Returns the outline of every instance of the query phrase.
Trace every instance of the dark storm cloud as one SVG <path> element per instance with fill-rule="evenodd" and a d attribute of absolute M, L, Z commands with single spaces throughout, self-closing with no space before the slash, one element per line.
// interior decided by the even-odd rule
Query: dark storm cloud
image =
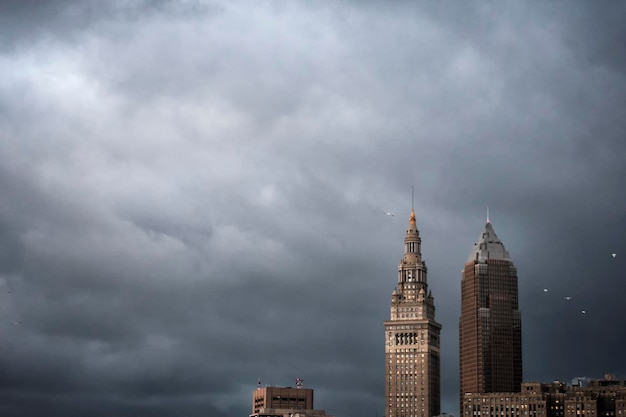
<path fill-rule="evenodd" d="M 52 2 L 43 2 L 35 0 L 4 0 L 0 6 L 0 24 L 3 28 L 3 36 L 0 42 L 0 49 L 9 52 L 25 48 L 29 48 L 32 43 L 45 42 L 52 40 L 57 40 L 69 43 L 80 43 L 89 32 L 101 23 L 111 20 L 118 20 L 130 25 L 138 23 L 145 18 L 155 14 L 166 13 L 170 18 L 191 17 L 217 11 L 217 7 L 209 3 L 193 1 L 178 2 L 166 0 L 125 2 L 121 1 L 101 2 L 89 0 L 85 1 L 63 0 Z"/>
<path fill-rule="evenodd" d="M 407 3 L 384 8 L 376 3 L 215 3 L 173 2 L 112 2 L 3 2 L 0 92 L 0 309 L 3 329 L 0 389 L 2 415 L 104 415 L 247 415 L 257 378 L 268 384 L 293 385 L 297 376 L 316 391 L 316 405 L 334 415 L 382 414 L 384 386 L 383 320 L 387 317 L 411 201 L 410 186 L 415 185 L 415 208 L 442 334 L 442 410 L 457 414 L 460 270 L 485 221 L 485 206 L 490 205 L 492 222 L 518 267 L 524 330 L 524 379 L 547 381 L 612 372 L 626 378 L 619 356 L 625 319 L 619 314 L 625 203 L 621 183 L 625 175 L 623 55 L 620 51 L 622 11 L 592 4 L 483 4 Z"/>

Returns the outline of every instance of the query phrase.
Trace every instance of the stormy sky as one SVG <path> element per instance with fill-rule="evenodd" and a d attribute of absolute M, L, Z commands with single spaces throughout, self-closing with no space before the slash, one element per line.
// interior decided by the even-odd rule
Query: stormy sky
<path fill-rule="evenodd" d="M 626 379 L 624 292 L 626 288 L 626 6 L 616 3 L 572 2 L 144 1 L 3 1 L 0 13 L 0 415 L 10 417 L 59 416 L 247 416 L 251 410 L 251 397 L 259 377 L 264 385 L 293 386 L 298 376 L 315 392 L 315 406 L 337 417 L 384 414 L 384 329 L 412 204 L 411 186 L 424 257 L 442 331 L 442 411 L 458 415 L 458 324 L 461 270 L 486 221 L 486 205 L 495 230 L 517 266 L 523 325 L 524 380 L 545 382 L 612 373 Z"/>

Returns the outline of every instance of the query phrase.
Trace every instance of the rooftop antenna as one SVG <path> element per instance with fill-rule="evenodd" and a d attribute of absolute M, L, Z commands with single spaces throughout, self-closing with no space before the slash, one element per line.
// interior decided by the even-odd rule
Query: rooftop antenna
<path fill-rule="evenodd" d="M 296 387 L 299 389 L 301 389 L 303 384 L 303 379 L 298 377 L 297 379 L 296 377 Z"/>
<path fill-rule="evenodd" d="M 489 208 L 487 205 L 486 209 L 487 207 L 487 223 L 490 223 L 489 212 Z"/>
<path fill-rule="evenodd" d="M 412 184 L 412 211 L 414 211 L 414 187 Z"/>
<path fill-rule="evenodd" d="M 261 387 L 261 379 L 259 376 L 258 381 L 258 388 L 260 391 Z"/>

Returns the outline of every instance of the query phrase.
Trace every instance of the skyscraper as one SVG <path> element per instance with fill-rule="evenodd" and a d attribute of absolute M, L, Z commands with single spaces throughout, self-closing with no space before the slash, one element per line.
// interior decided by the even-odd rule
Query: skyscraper
<path fill-rule="evenodd" d="M 485 228 L 472 250 L 464 267 L 461 284 L 461 313 L 459 323 L 460 367 L 460 401 L 462 405 L 465 393 L 519 392 L 521 388 L 522 372 L 521 318 L 518 302 L 518 286 L 517 271 L 504 246 L 496 234 L 488 218 Z"/>
<path fill-rule="evenodd" d="M 386 339 L 385 352 L 386 367 L 385 417 L 431 417 L 440 414 L 440 336 L 441 325 L 435 321 L 435 312 L 434 299 L 427 285 L 427 267 L 421 256 L 421 240 L 416 224 L 414 211 L 412 209 L 409 221 L 409 225 L 404 241 L 404 255 L 398 267 L 398 281 L 392 295 L 390 320 L 384 322 Z"/>

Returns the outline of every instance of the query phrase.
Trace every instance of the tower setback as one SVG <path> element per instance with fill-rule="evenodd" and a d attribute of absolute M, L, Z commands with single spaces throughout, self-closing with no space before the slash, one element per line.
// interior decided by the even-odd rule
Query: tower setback
<path fill-rule="evenodd" d="M 392 294 L 390 320 L 385 321 L 385 387 L 385 417 L 432 417 L 440 414 L 440 335 L 441 325 L 435 321 L 435 308 L 432 293 L 428 290 L 426 265 L 421 256 L 421 240 L 416 224 L 414 211 L 412 209 L 409 221 L 409 225 L 404 241 L 404 254 L 398 266 L 397 285 Z"/>

